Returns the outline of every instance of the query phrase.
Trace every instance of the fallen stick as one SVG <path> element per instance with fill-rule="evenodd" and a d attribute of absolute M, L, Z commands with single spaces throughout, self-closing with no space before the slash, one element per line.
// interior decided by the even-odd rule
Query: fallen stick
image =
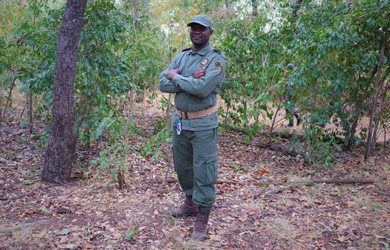
<path fill-rule="evenodd" d="M 312 182 L 317 183 L 337 184 L 373 184 L 374 182 L 373 180 L 359 179 L 340 179 L 338 180 L 312 180 Z"/>
<path fill-rule="evenodd" d="M 374 182 L 373 180 L 359 179 L 349 179 L 331 180 L 327 180 L 315 179 L 313 180 L 308 180 L 304 182 L 300 183 L 299 181 L 298 186 L 303 185 L 309 185 L 313 183 L 320 184 L 320 183 L 335 184 L 373 184 Z M 216 184 L 222 184 L 245 185 L 249 185 L 251 184 L 257 186 L 268 185 L 272 184 L 277 185 L 283 185 L 279 183 L 269 182 L 248 182 L 230 181 L 218 180 L 217 179 Z M 165 183 L 175 183 L 179 182 L 175 179 L 168 179 L 166 180 L 156 180 L 148 182 L 151 184 Z M 292 183 L 294 187 L 298 183 Z"/>
<path fill-rule="evenodd" d="M 9 197 L 8 199 L 2 198 L 2 200 L 7 200 L 5 201 L 4 201 L 2 205 L 6 205 L 13 200 L 16 200 L 22 198 L 26 196 L 28 196 L 35 193 L 36 192 L 31 192 L 29 193 L 18 195 L 14 197 Z"/>
<path fill-rule="evenodd" d="M 278 193 L 283 191 L 287 189 L 294 189 L 300 186 L 306 185 L 309 186 L 315 184 L 313 183 L 319 184 L 323 183 L 332 184 L 372 184 L 375 182 L 372 180 L 359 179 L 355 179 L 327 180 L 317 180 L 312 180 L 294 182 L 290 183 L 289 185 L 276 188 L 266 193 L 266 195 L 270 195 Z"/>
<path fill-rule="evenodd" d="M 13 231 L 28 227 L 34 226 L 45 225 L 43 224 L 47 224 L 50 222 L 47 220 L 39 220 L 41 221 L 36 221 L 31 223 L 27 223 L 11 227 L 4 228 L 0 229 L 0 233 Z"/>
<path fill-rule="evenodd" d="M 232 181 L 228 181 L 218 180 L 217 179 L 216 184 L 221 184 L 244 185 L 248 185 L 253 184 L 251 185 L 259 186 L 273 184 L 272 182 L 246 182 Z M 157 180 L 149 181 L 148 183 L 152 184 L 169 183 L 175 183 L 179 182 L 175 179 L 168 179 L 166 180 Z"/>
<path fill-rule="evenodd" d="M 252 141 L 251 145 L 258 146 L 256 147 L 268 149 L 273 151 L 282 153 L 284 155 L 295 157 L 299 156 L 303 158 L 306 163 L 310 163 L 309 159 L 305 154 L 304 152 L 300 152 L 289 148 L 290 147 L 283 147 L 279 145 L 277 144 L 279 143 L 269 143 L 261 144 L 253 143 Z"/>

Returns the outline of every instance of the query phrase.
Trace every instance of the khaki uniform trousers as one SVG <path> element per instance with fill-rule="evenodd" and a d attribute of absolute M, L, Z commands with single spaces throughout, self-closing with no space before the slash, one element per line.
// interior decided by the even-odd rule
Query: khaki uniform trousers
<path fill-rule="evenodd" d="M 218 175 L 217 158 L 217 143 L 218 137 L 216 128 L 198 131 L 194 131 L 182 130 L 180 135 L 177 135 L 175 128 L 173 128 L 173 140 L 174 164 L 180 185 L 185 194 L 192 197 L 193 202 L 202 206 L 211 208 L 215 200 L 215 183 Z"/>

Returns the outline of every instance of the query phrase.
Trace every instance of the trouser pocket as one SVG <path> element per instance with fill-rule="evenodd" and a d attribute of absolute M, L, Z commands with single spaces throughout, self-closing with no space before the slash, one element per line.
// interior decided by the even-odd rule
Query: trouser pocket
<path fill-rule="evenodd" d="M 203 166 L 199 167 L 201 173 L 200 174 L 200 179 L 199 181 L 204 185 L 210 185 L 215 183 L 217 178 L 218 173 L 217 164 L 217 155 L 215 154 L 208 154 L 210 155 L 205 155 L 204 160 Z"/>

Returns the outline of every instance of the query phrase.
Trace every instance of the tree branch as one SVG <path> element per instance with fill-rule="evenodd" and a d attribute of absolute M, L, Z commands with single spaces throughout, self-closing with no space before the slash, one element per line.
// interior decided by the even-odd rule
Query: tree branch
<path fill-rule="evenodd" d="M 30 223 L 27 223 L 11 227 L 3 228 L 0 229 L 0 233 L 6 232 L 10 232 L 24 228 L 34 226 L 44 225 L 49 223 L 49 221 L 47 220 L 42 220 L 34 222 Z"/>
<path fill-rule="evenodd" d="M 375 182 L 372 180 L 361 179 L 357 178 L 358 179 L 316 179 L 299 182 L 293 182 L 281 189 L 291 188 L 293 187 L 295 188 L 299 186 L 306 185 L 319 184 L 323 183 L 330 184 L 372 184 Z M 250 182 L 234 181 L 222 180 L 218 180 L 217 179 L 216 184 L 221 184 L 244 185 L 251 185 L 260 186 L 273 184 L 276 185 L 284 185 L 281 183 L 275 183 L 271 181 L 257 182 Z M 177 179 L 169 179 L 165 180 L 155 180 L 147 182 L 150 184 L 171 183 L 178 183 Z"/>

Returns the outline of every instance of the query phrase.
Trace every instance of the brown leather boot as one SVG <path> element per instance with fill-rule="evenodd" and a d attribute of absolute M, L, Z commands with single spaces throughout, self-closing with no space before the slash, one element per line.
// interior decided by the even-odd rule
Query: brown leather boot
<path fill-rule="evenodd" d="M 198 212 L 197 215 L 192 236 L 191 235 L 192 240 L 203 241 L 205 238 L 207 231 L 207 227 L 209 216 L 211 209 L 212 208 L 200 207 Z"/>
<path fill-rule="evenodd" d="M 186 198 L 183 204 L 178 208 L 173 209 L 172 211 L 172 215 L 173 217 L 178 218 L 190 216 L 196 216 L 197 214 L 199 209 L 199 205 L 195 204 L 192 200 L 192 196 L 186 196 Z"/>

